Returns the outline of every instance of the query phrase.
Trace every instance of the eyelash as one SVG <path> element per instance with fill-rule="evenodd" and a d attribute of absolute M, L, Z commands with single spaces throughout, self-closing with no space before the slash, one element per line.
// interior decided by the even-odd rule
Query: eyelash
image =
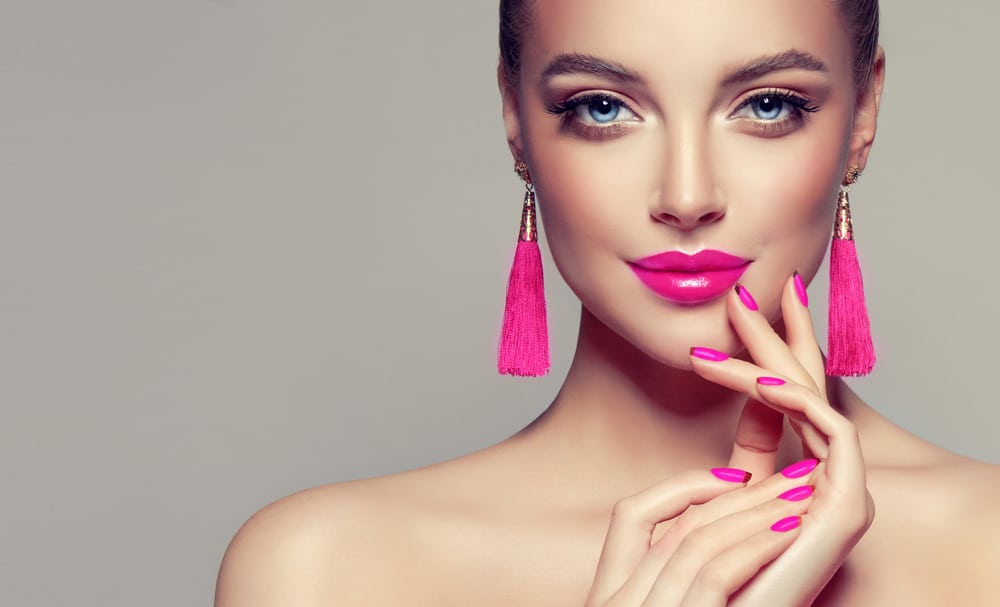
<path fill-rule="evenodd" d="M 584 137 L 600 140 L 613 138 L 626 132 L 629 128 L 623 121 L 611 122 L 604 126 L 598 126 L 581 123 L 575 116 L 575 112 L 582 106 L 587 106 L 597 101 L 605 101 L 613 104 L 633 114 L 637 117 L 624 122 L 632 122 L 641 121 L 634 110 L 626 103 L 614 95 L 607 93 L 588 93 L 562 101 L 546 105 L 546 111 L 560 118 L 563 128 L 571 128 Z"/>
<path fill-rule="evenodd" d="M 813 103 L 807 98 L 788 90 L 778 89 L 770 89 L 754 93 L 743 100 L 730 115 L 731 120 L 739 112 L 755 103 L 768 99 L 776 100 L 788 105 L 791 113 L 788 117 L 778 120 L 763 120 L 750 118 L 751 128 L 757 129 L 762 134 L 768 136 L 775 136 L 795 130 L 804 123 L 806 114 L 818 112 L 821 108 Z"/>
<path fill-rule="evenodd" d="M 805 122 L 805 115 L 819 111 L 820 107 L 814 104 L 807 98 L 788 90 L 778 89 L 769 89 L 752 94 L 744 99 L 730 115 L 731 120 L 740 111 L 754 103 L 769 99 L 776 100 L 790 106 L 791 116 L 778 120 L 749 119 L 752 128 L 765 136 L 778 136 L 795 130 Z M 579 107 L 589 105 L 596 101 L 606 101 L 630 112 L 636 114 L 623 100 L 609 93 L 589 93 L 562 101 L 546 105 L 546 111 L 555 116 L 559 117 L 564 128 L 571 128 L 581 135 L 593 139 L 611 139 L 623 134 L 630 128 L 620 121 L 610 123 L 606 126 L 585 125 L 575 118 L 575 113 Z M 629 121 L 642 121 L 637 118 Z"/>

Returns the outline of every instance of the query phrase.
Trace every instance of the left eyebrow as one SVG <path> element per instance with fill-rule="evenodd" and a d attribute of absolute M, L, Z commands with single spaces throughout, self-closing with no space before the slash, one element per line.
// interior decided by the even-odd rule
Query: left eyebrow
<path fill-rule="evenodd" d="M 791 69 L 800 69 L 828 73 L 829 69 L 821 60 L 806 52 L 795 50 L 789 50 L 780 53 L 755 59 L 737 68 L 726 75 L 721 82 L 723 86 L 750 81 L 776 71 Z"/>
<path fill-rule="evenodd" d="M 565 53 L 559 55 L 552 61 L 548 65 L 542 74 L 541 79 L 543 85 L 556 76 L 566 74 L 586 74 L 601 77 L 610 81 L 626 84 L 638 83 L 642 81 L 641 77 L 636 73 L 620 64 L 590 55 L 575 53 Z"/>

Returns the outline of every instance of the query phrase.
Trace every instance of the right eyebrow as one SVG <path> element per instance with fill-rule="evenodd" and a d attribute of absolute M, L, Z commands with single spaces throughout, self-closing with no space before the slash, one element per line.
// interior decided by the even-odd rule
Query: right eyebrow
<path fill-rule="evenodd" d="M 760 57 L 740 66 L 725 76 L 722 82 L 723 87 L 731 84 L 751 81 L 775 71 L 790 69 L 800 69 L 825 73 L 830 71 L 823 62 L 809 53 L 793 49 L 768 56 Z"/>
<path fill-rule="evenodd" d="M 550 62 L 543 72 L 541 78 L 541 83 L 544 84 L 556 76 L 567 74 L 584 74 L 598 76 L 614 82 L 629 84 L 643 81 L 636 73 L 618 63 L 602 59 L 591 55 L 575 53 L 565 53 L 557 56 Z"/>

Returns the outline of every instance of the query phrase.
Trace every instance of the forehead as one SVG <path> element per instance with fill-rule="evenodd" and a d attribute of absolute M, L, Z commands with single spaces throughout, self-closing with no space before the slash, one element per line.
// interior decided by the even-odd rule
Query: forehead
<path fill-rule="evenodd" d="M 713 79 L 735 66 L 758 57 L 771 55 L 793 49 L 806 52 L 819 58 L 835 76 L 851 76 L 853 54 L 849 36 L 833 0 L 535 0 L 530 30 L 522 42 L 522 70 L 527 75 L 542 69 L 547 61 L 561 53 L 581 53 L 608 59 L 627 66 L 652 81 L 664 78 Z"/>

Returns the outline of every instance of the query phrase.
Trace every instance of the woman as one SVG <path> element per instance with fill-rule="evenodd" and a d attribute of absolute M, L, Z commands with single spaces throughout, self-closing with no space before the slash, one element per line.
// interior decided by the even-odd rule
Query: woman
<path fill-rule="evenodd" d="M 907 433 L 878 415 L 837 379 L 827 379 L 809 319 L 806 289 L 828 245 L 838 192 L 864 170 L 875 134 L 885 60 L 876 43 L 877 6 L 872 1 L 764 0 L 755 3 L 540 0 L 501 3 L 502 43 L 499 77 L 510 151 L 530 189 L 537 191 L 553 258 L 583 307 L 577 352 L 563 387 L 547 412 L 520 433 L 491 448 L 445 463 L 397 475 L 309 490 L 268 506 L 241 529 L 224 559 L 217 594 L 217 606 L 256 605 L 806 605 L 990 605 L 1000 523 L 993 511 L 1000 492 L 996 468 L 958 457 Z"/>

